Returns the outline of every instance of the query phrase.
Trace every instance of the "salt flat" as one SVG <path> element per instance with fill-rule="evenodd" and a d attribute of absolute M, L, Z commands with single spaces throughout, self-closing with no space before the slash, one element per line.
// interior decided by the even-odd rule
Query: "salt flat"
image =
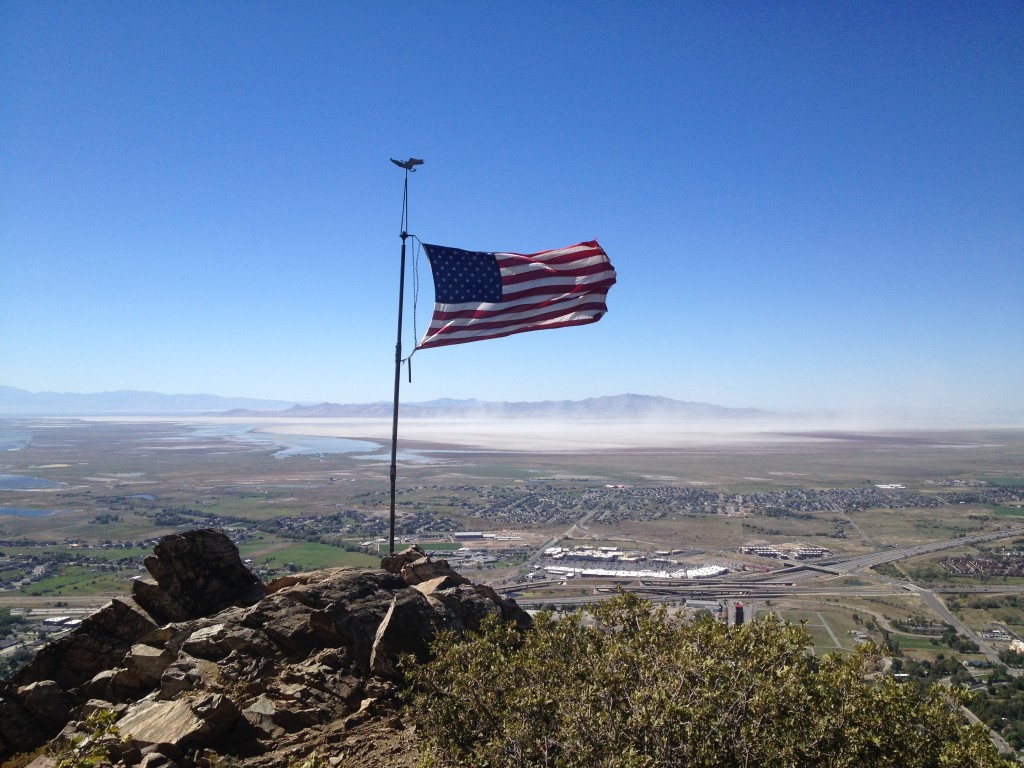
<path fill-rule="evenodd" d="M 914 445 L 950 448 L 978 447 L 977 433 L 1017 435 L 1021 429 L 986 429 L 967 425 L 930 427 L 882 420 L 815 420 L 799 418 L 706 421 L 518 420 L 399 418 L 399 447 L 441 450 L 445 449 L 526 452 L 568 452 L 711 448 L 861 443 Z M 82 421 L 222 426 L 272 435 L 280 435 L 362 439 L 390 446 L 392 427 L 391 418 L 350 417 L 344 418 L 318 417 L 303 418 L 203 416 L 84 416 Z"/>
<path fill-rule="evenodd" d="M 497 451 L 573 451 L 686 447 L 700 445 L 725 445 L 808 442 L 826 439 L 811 435 L 783 434 L 772 430 L 769 425 L 686 423 L 604 421 L 562 421 L 447 419 L 419 419 L 399 421 L 399 445 L 408 442 L 440 448 L 446 446 Z M 268 423 L 253 422 L 259 431 L 267 433 L 368 439 L 390 443 L 392 426 L 391 419 L 365 419 L 302 419 Z"/>

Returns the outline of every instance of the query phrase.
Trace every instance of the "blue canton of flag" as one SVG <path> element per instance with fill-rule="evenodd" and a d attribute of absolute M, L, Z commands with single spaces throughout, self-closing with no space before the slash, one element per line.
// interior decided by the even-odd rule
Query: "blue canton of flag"
<path fill-rule="evenodd" d="M 501 302 L 502 291 L 500 270 L 493 253 L 480 253 L 451 248 L 430 246 L 427 251 L 435 282 L 436 301 L 444 303 L 483 302 Z"/>

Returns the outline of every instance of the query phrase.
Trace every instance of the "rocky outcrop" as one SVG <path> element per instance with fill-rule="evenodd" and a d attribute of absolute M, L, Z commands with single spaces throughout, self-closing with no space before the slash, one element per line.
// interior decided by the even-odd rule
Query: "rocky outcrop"
<path fill-rule="evenodd" d="M 525 626 L 530 618 L 513 603 L 457 574 L 444 560 L 432 561 L 418 547 L 385 558 L 380 570 L 336 568 L 288 576 L 264 585 L 245 569 L 232 542 L 220 531 L 207 530 L 166 537 L 145 564 L 154 579 L 135 589 L 131 597 L 112 601 L 69 635 L 47 647 L 0 692 L 0 753 L 27 751 L 56 736 L 59 743 L 68 743 L 88 732 L 96 741 L 96 713 L 106 713 L 118 735 L 105 741 L 113 765 L 194 766 L 224 763 L 251 766 L 286 766 L 313 753 L 331 756 L 331 766 L 414 766 L 416 736 L 402 721 L 399 696 L 404 658 L 424 659 L 438 630 L 476 628 L 485 616 L 496 615 Z"/>
<path fill-rule="evenodd" d="M 136 579 L 133 586 L 133 595 L 137 603 L 163 623 L 207 616 L 229 606 L 253 604 L 265 594 L 262 583 L 241 561 L 236 546 L 225 536 L 210 535 L 210 530 L 164 537 L 157 545 L 153 554 L 145 558 L 144 565 L 156 583 Z"/>
<path fill-rule="evenodd" d="M 116 598 L 102 609 L 86 618 L 77 630 L 43 647 L 30 662 L 13 676 L 13 681 L 18 684 L 41 680 L 53 680 L 65 689 L 75 688 L 109 666 L 110 659 L 122 656 L 136 640 L 157 627 L 155 619 L 130 599 Z"/>
<path fill-rule="evenodd" d="M 502 598 L 491 588 L 485 585 L 475 585 L 452 569 L 446 560 L 431 560 L 419 546 L 413 546 L 402 552 L 389 555 L 382 560 L 382 568 L 392 573 L 399 574 L 405 583 L 413 586 L 430 600 L 436 609 L 446 612 L 448 619 L 460 629 L 476 629 L 486 615 L 496 614 L 523 627 L 528 626 L 530 619 L 513 601 Z"/>

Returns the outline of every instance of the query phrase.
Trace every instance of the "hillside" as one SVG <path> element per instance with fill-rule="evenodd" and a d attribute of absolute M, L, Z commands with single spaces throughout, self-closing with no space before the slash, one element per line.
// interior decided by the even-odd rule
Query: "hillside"
<path fill-rule="evenodd" d="M 0 758 L 31 750 L 63 733 L 53 744 L 67 753 L 74 740 L 99 729 L 107 734 L 87 749 L 108 749 L 108 764 L 158 766 L 287 766 L 314 756 L 332 755 L 331 765 L 347 768 L 400 768 L 415 765 L 418 738 L 400 710 L 400 659 L 407 654 L 423 660 L 433 636 L 441 629 L 463 630 L 478 627 L 483 616 L 496 615 L 526 626 L 530 617 L 487 587 L 471 584 L 443 562 L 431 562 L 417 549 L 385 558 L 380 570 L 337 568 L 292 575 L 263 585 L 241 562 L 236 548 L 222 532 L 206 529 L 165 537 L 145 563 L 152 578 L 136 580 L 131 598 L 117 598 L 65 636 L 46 646 L 0 690 Z M 38 768 L 54 764 L 45 756 L 33 764 Z M 122 741 L 109 728 L 115 723 Z"/>

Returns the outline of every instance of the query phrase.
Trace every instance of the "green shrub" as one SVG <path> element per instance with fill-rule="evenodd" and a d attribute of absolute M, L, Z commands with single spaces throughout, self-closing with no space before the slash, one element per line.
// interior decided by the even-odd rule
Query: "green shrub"
<path fill-rule="evenodd" d="M 964 724 L 961 692 L 901 684 L 888 677 L 868 682 L 880 652 L 869 646 L 850 656 L 831 655 L 818 659 L 805 652 L 811 638 L 805 629 L 768 617 L 733 628 L 706 616 L 689 623 L 627 593 L 589 610 L 590 620 L 576 612 L 556 621 L 550 614 L 540 613 L 532 630 L 521 633 L 508 624 L 488 620 L 480 632 L 459 638 L 449 633 L 438 638 L 433 662 L 407 670 L 414 685 L 408 708 L 422 738 L 422 766 L 474 768 L 818 768 L 968 768 L 1008 767 L 1014 764 L 996 754 L 983 728 Z"/>

